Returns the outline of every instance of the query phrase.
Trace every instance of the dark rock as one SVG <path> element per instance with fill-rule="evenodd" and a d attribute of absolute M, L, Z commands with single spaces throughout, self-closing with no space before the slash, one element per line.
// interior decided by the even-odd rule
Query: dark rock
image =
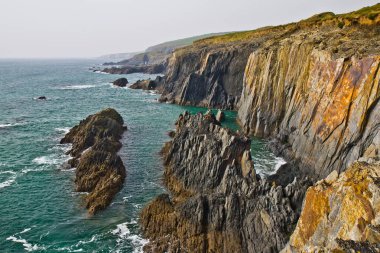
<path fill-rule="evenodd" d="M 160 64 L 149 65 L 137 66 L 133 65 L 129 66 L 116 67 L 106 68 L 102 70 L 102 72 L 112 74 L 127 74 L 138 73 L 157 74 L 161 74 L 165 72 L 166 68 L 166 63 L 162 63 Z"/>
<path fill-rule="evenodd" d="M 88 117 L 70 130 L 61 141 L 61 143 L 71 143 L 73 148 L 67 153 L 74 157 L 68 161 L 71 167 L 76 167 L 76 174 L 75 183 L 77 191 L 90 192 L 86 197 L 86 206 L 92 214 L 107 207 L 111 202 L 115 194 L 122 188 L 126 175 L 125 168 L 121 159 L 117 154 L 121 146 L 120 140 L 125 129 L 124 122 L 119 113 L 113 109 L 109 108 Z"/>
<path fill-rule="evenodd" d="M 46 96 L 41 96 L 36 99 L 42 100 L 46 100 L 47 99 Z"/>
<path fill-rule="evenodd" d="M 113 82 L 113 85 L 121 87 L 126 87 L 127 83 L 128 85 L 128 80 L 125 78 L 120 78 L 116 80 Z"/>
<path fill-rule="evenodd" d="M 221 127 L 213 114 L 209 111 L 206 115 L 199 114 L 192 116 L 186 112 L 181 114 L 176 124 L 176 129 L 173 139 L 164 145 L 162 152 L 165 167 L 164 178 L 164 183 L 171 194 L 160 195 L 142 210 L 140 221 L 143 233 L 150 241 L 145 247 L 145 251 L 165 252 L 279 252 L 286 243 L 297 221 L 303 197 L 309 182 L 302 180 L 294 180 L 286 186 L 277 185 L 273 182 L 256 176 L 250 153 L 250 139 Z"/>

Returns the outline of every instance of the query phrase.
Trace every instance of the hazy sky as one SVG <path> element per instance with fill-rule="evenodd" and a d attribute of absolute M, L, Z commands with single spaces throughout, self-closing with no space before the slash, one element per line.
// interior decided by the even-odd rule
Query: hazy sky
<path fill-rule="evenodd" d="M 253 29 L 261 26 L 281 24 L 299 20 L 321 12 L 330 11 L 341 13 L 355 10 L 362 7 L 375 4 L 377 0 L 19 0 L 18 0 L 0 0 L 0 58 L 59 57 L 92 57 L 111 53 L 141 51 L 149 46 L 166 41 L 207 33 Z"/>

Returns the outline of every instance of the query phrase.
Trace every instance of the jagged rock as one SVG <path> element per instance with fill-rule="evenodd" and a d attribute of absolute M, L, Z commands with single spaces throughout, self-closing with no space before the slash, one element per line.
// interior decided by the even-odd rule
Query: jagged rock
<path fill-rule="evenodd" d="M 125 86 L 129 83 L 128 82 L 127 78 L 120 78 L 118 79 L 113 82 L 113 85 L 121 87 L 127 87 Z"/>
<path fill-rule="evenodd" d="M 355 163 L 338 177 L 335 172 L 328 177 L 307 190 L 301 215 L 296 228 L 287 247 L 281 252 L 380 252 L 380 164 Z"/>
<path fill-rule="evenodd" d="M 216 115 L 216 120 L 220 122 L 223 122 L 225 119 L 225 113 L 223 111 L 219 110 L 218 111 Z"/>
<path fill-rule="evenodd" d="M 125 168 L 121 159 L 117 154 L 122 145 L 119 140 L 121 139 L 124 130 L 123 126 L 124 122 L 121 116 L 116 110 L 109 108 L 88 117 L 70 130 L 61 141 L 61 143 L 72 143 L 72 148 L 67 152 L 74 157 L 69 161 L 70 167 L 76 167 L 76 174 L 75 183 L 77 191 L 90 193 L 86 197 L 86 206 L 91 214 L 93 214 L 107 207 L 111 202 L 115 194 L 122 188 L 124 180 L 126 176 Z"/>
<path fill-rule="evenodd" d="M 164 183 L 170 192 L 170 196 L 166 194 L 160 195 L 143 209 L 140 221 L 143 233 L 150 241 L 144 250 L 155 252 L 277 252 L 284 247 L 296 223 L 304 194 L 309 183 L 305 181 L 294 179 L 292 183 L 286 186 L 276 185 L 265 179 L 257 179 L 250 153 L 250 139 L 221 127 L 212 113 L 191 115 L 187 112 L 181 114 L 176 124 L 176 131 L 172 140 L 164 145 L 162 152 L 165 166 Z"/>

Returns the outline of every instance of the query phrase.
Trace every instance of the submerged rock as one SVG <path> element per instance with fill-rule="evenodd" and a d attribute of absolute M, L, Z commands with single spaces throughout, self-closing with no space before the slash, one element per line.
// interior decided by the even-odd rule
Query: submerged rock
<path fill-rule="evenodd" d="M 156 252 L 277 252 L 284 247 L 297 221 L 304 193 L 309 185 L 307 181 L 293 180 L 292 184 L 281 186 L 265 179 L 259 179 L 256 175 L 250 152 L 250 139 L 221 127 L 212 113 L 192 115 L 186 112 L 181 114 L 176 124 L 176 130 L 171 141 L 165 144 L 162 150 L 165 168 L 164 177 L 164 183 L 171 194 L 162 194 L 146 206 L 142 211 L 140 221 L 143 233 L 150 241 L 144 250 Z"/>
<path fill-rule="evenodd" d="M 41 100 L 46 100 L 47 99 L 46 96 L 40 96 L 36 99 Z"/>
<path fill-rule="evenodd" d="M 296 228 L 291 238 L 289 244 L 282 252 L 380 252 L 380 164 L 354 163 L 350 168 L 340 175 L 335 171 L 330 174 L 327 178 L 316 183 L 316 185 L 308 189 L 305 198 L 302 212 Z"/>
<path fill-rule="evenodd" d="M 113 85 L 121 87 L 126 87 L 127 83 L 128 85 L 128 80 L 125 78 L 120 78 L 116 80 L 113 82 Z"/>
<path fill-rule="evenodd" d="M 115 194 L 122 188 L 126 175 L 125 168 L 121 159 L 117 154 L 121 146 L 120 140 L 125 129 L 123 126 L 124 122 L 120 114 L 114 109 L 109 108 L 88 117 L 70 130 L 61 141 L 61 143 L 71 143 L 72 147 L 68 153 L 74 157 L 68 162 L 72 167 L 76 167 L 76 174 L 75 183 L 77 191 L 90 193 L 86 197 L 86 206 L 90 213 L 94 214 L 98 211 L 106 208 L 111 202 Z"/>

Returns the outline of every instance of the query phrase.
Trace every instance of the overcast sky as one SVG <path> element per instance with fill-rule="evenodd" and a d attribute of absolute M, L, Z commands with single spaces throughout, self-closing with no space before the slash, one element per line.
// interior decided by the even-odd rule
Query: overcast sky
<path fill-rule="evenodd" d="M 170 40 L 208 33 L 229 31 L 248 30 L 263 26 L 281 24 L 299 20 L 320 12 L 331 11 L 338 13 L 342 13 L 355 10 L 362 7 L 375 4 L 377 0 L 19 0 L 18 0 L 0 0 L 0 58 L 61 57 L 95 57 L 103 54 L 140 51 L 149 46 Z"/>

